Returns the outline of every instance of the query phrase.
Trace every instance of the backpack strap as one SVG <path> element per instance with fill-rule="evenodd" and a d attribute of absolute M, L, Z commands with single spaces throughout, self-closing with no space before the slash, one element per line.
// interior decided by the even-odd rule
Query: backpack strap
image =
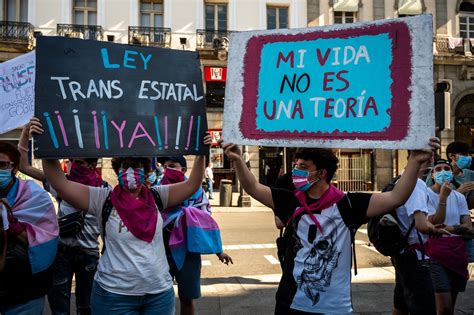
<path fill-rule="evenodd" d="M 103 205 L 101 215 L 102 213 L 101 220 L 102 233 L 101 235 L 103 243 L 103 247 L 101 251 L 102 255 L 105 251 L 106 245 L 105 241 L 106 231 L 106 223 L 109 218 L 112 211 L 113 207 L 111 200 L 111 193 L 109 193 Z"/>
<path fill-rule="evenodd" d="M 160 194 L 154 189 L 150 189 L 150 190 L 152 193 L 159 211 L 161 211 L 163 210 L 163 206 Z"/>
<path fill-rule="evenodd" d="M 354 224 L 350 224 L 352 225 L 347 226 L 349 230 L 350 234 L 352 251 L 352 255 L 354 264 L 353 263 L 354 269 L 354 275 L 357 275 L 357 260 L 356 255 L 355 240 L 355 236 L 357 232 L 358 227 Z M 347 207 L 351 210 L 353 209 L 352 205 L 348 196 L 348 194 L 345 194 L 344 198 L 342 199 L 337 203 L 338 207 Z"/>

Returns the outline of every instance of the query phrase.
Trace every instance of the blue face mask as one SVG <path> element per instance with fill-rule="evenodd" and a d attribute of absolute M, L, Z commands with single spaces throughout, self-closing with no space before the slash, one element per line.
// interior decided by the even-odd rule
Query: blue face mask
<path fill-rule="evenodd" d="M 469 168 L 472 162 L 472 157 L 470 156 L 460 155 L 456 162 L 456 165 L 461 169 L 465 169 Z"/>
<path fill-rule="evenodd" d="M 434 174 L 434 180 L 437 184 L 441 185 L 445 182 L 451 182 L 453 178 L 453 176 L 452 171 L 444 171 L 444 170 Z"/>
<path fill-rule="evenodd" d="M 10 169 L 6 169 L 4 170 L 0 170 L 0 189 L 5 189 L 12 179 L 12 170 Z"/>

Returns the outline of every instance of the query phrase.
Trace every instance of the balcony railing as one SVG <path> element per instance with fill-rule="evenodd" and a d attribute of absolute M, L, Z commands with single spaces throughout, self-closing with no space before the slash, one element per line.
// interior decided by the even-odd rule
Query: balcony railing
<path fill-rule="evenodd" d="M 171 28 L 150 27 L 136 26 L 128 26 L 128 43 L 131 44 L 142 45 L 147 46 L 166 47 L 170 47 L 171 41 Z"/>
<path fill-rule="evenodd" d="M 103 40 L 103 30 L 101 26 L 93 25 L 68 24 L 67 24 L 57 24 L 57 34 L 60 36 L 85 39 L 88 40 Z"/>
<path fill-rule="evenodd" d="M 24 43 L 32 46 L 34 39 L 33 35 L 34 33 L 34 28 L 31 23 L 24 22 L 0 21 L 0 41 L 4 41 L 20 43 Z"/>
<path fill-rule="evenodd" d="M 458 55 L 471 56 L 472 45 L 470 39 L 455 38 L 451 38 L 446 36 L 436 36 L 434 40 L 435 40 L 435 54 L 439 56 L 446 55 Z"/>
<path fill-rule="evenodd" d="M 230 31 L 212 30 L 196 30 L 196 44 L 198 49 L 225 49 L 228 47 Z"/>

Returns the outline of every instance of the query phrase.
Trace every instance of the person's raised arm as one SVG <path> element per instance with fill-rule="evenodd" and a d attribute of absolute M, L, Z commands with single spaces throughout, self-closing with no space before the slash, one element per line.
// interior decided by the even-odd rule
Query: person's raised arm
<path fill-rule="evenodd" d="M 64 200 L 70 204 L 75 208 L 84 211 L 89 211 L 89 187 L 85 185 L 68 180 L 62 170 L 58 161 L 56 160 L 43 160 L 42 162 L 44 174 L 49 185 L 55 189 L 58 195 L 58 197 Z M 30 123 L 35 125 L 35 134 L 42 134 L 44 131 L 38 119 L 36 122 L 30 121 Z"/>
<path fill-rule="evenodd" d="M 58 160 L 43 160 L 43 169 L 46 176 L 46 179 L 50 186 L 51 186 L 56 190 L 58 197 L 70 204 L 75 208 L 87 212 L 89 209 L 89 187 L 85 185 L 68 180 L 65 175 L 61 168 L 60 164 Z"/>
<path fill-rule="evenodd" d="M 404 204 L 410 196 L 416 184 L 420 168 L 421 165 L 432 157 L 433 151 L 417 150 L 411 152 L 407 165 L 402 175 L 392 191 L 372 195 L 367 211 L 367 217 L 373 217 L 387 213 Z M 439 138 L 431 138 L 429 144 L 432 149 L 433 150 L 440 148 L 439 142 Z"/>
<path fill-rule="evenodd" d="M 254 176 L 247 167 L 242 157 L 240 150 L 237 145 L 230 143 L 223 145 L 224 151 L 228 158 L 234 161 L 234 165 L 236 169 L 237 176 L 244 190 L 251 196 L 263 204 L 273 209 L 274 205 L 271 190 L 268 186 L 263 185 L 258 182 Z"/>
<path fill-rule="evenodd" d="M 32 134 L 37 133 L 38 129 L 37 123 L 40 121 L 35 117 L 34 117 L 23 127 L 18 146 L 18 149 L 20 153 L 20 159 L 19 170 L 23 173 L 39 181 L 44 182 L 46 178 L 43 171 L 32 166 L 28 158 L 29 147 L 28 143 L 30 138 Z"/>
<path fill-rule="evenodd" d="M 439 200 L 439 201 L 435 214 L 429 217 L 430 222 L 434 224 L 443 224 L 445 221 L 446 216 L 447 200 L 452 190 L 449 182 L 444 182 L 440 189 Z"/>
<path fill-rule="evenodd" d="M 205 156 L 196 156 L 194 162 L 193 167 L 188 180 L 183 182 L 169 185 L 168 207 L 176 206 L 180 204 L 195 193 L 201 186 L 202 180 L 204 176 L 205 168 Z M 203 143 L 205 146 L 209 146 L 211 143 L 211 137 L 208 133 L 204 138 Z"/>

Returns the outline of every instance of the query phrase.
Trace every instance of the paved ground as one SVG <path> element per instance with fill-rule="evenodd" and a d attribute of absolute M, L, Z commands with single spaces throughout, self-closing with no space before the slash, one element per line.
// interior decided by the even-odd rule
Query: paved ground
<path fill-rule="evenodd" d="M 225 251 L 233 257 L 235 262 L 234 266 L 223 266 L 214 255 L 207 255 L 202 257 L 202 298 L 196 302 L 197 314 L 208 315 L 273 314 L 274 302 L 274 297 L 281 274 L 279 264 L 276 258 L 276 249 L 273 241 L 278 233 L 274 228 L 272 222 L 273 214 L 269 209 L 254 201 L 252 208 L 218 207 L 218 194 L 212 202 L 214 215 L 221 228 Z M 388 259 L 375 252 L 367 244 L 367 238 L 362 227 L 357 234 L 356 247 L 359 268 L 358 275 L 353 277 L 352 291 L 355 314 L 391 314 L 392 299 L 394 283 L 394 272 Z M 474 265 L 471 265 L 471 279 L 468 284 L 466 292 L 460 294 L 457 305 L 456 314 L 467 314 L 474 315 Z M 232 204 L 236 205 L 238 194 L 234 194 Z M 179 301 L 177 301 L 177 314 L 179 314 Z M 50 314 L 48 309 L 44 314 Z"/>

